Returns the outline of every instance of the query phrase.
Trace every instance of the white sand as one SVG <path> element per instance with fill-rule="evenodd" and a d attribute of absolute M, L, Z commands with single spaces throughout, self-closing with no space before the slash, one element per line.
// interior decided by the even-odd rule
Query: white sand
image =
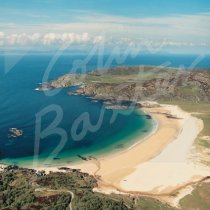
<path fill-rule="evenodd" d="M 196 138 L 202 129 L 203 125 L 202 121 L 194 117 L 175 106 L 168 106 L 172 113 L 179 117 L 183 118 L 180 123 L 182 123 L 182 129 L 176 139 L 171 143 L 157 156 L 153 159 L 137 166 L 135 171 L 128 176 L 123 179 L 127 181 L 121 181 L 120 185 L 123 189 L 135 191 L 141 191 L 157 193 L 169 192 L 173 189 L 190 181 L 198 180 L 202 177 L 210 175 L 210 169 L 206 167 L 202 166 L 196 165 L 190 160 L 190 152 L 193 144 Z"/>
<path fill-rule="evenodd" d="M 81 169 L 81 170 L 90 174 L 101 176 L 102 181 L 99 185 L 99 191 L 107 193 L 119 189 L 123 192 L 132 191 L 149 192 L 158 194 L 165 193 L 169 193 L 187 183 L 194 181 L 199 180 L 203 177 L 210 175 L 210 169 L 206 167 L 194 164 L 190 157 L 191 148 L 198 135 L 203 128 L 203 121 L 182 110 L 178 106 L 168 105 L 161 105 L 160 107 L 144 108 L 145 111 L 151 113 L 154 119 L 158 121 L 158 126 L 154 133 L 146 138 L 146 140 L 129 148 L 129 149 L 119 153 L 108 155 L 98 159 L 98 161 L 90 161 L 79 164 L 68 165 L 68 167 Z M 57 167 L 50 167 L 48 168 L 41 168 L 47 171 L 57 171 Z M 169 113 L 178 118 L 167 118 L 163 113 Z"/>

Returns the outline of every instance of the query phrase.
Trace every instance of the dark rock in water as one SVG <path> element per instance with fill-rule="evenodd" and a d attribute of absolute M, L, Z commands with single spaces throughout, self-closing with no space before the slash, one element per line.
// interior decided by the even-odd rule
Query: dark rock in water
<path fill-rule="evenodd" d="M 8 136 L 11 137 L 15 138 L 23 135 L 23 131 L 19 129 L 15 128 L 10 128 L 9 131 L 10 132 Z"/>
<path fill-rule="evenodd" d="M 56 157 L 54 158 L 52 159 L 54 160 L 60 160 L 60 158 Z"/>
<path fill-rule="evenodd" d="M 67 93 L 69 96 L 73 96 L 80 95 L 78 93 L 74 92 L 69 92 Z"/>
<path fill-rule="evenodd" d="M 81 159 L 87 161 L 88 159 L 87 158 L 80 155 L 76 155 Z"/>
<path fill-rule="evenodd" d="M 120 149 L 124 148 L 124 145 L 122 144 L 118 144 L 116 147 L 116 149 Z"/>
<path fill-rule="evenodd" d="M 145 115 L 147 119 L 151 119 L 153 118 L 149 115 Z"/>

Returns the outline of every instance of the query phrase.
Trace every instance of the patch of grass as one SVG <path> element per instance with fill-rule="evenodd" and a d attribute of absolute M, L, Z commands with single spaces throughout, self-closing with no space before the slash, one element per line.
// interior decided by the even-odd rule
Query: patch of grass
<path fill-rule="evenodd" d="M 202 132 L 202 135 L 210 136 L 210 114 L 205 114 L 201 116 L 202 119 L 204 123 L 204 128 Z M 210 104 L 209 106 L 209 112 L 210 110 Z"/>
<path fill-rule="evenodd" d="M 176 100 L 170 100 L 172 101 L 166 100 L 159 100 L 159 103 L 168 104 L 178 105 L 179 106 L 184 110 L 191 113 L 197 113 L 196 115 L 197 117 L 202 119 L 204 123 L 204 128 L 201 133 L 201 135 L 205 136 L 210 136 L 210 104 L 208 103 L 202 102 L 198 103 L 188 102 L 190 101 L 186 101 L 180 100 L 182 101 Z"/>
<path fill-rule="evenodd" d="M 186 196 L 180 201 L 180 205 L 183 210 L 209 210 L 210 208 L 210 183 L 203 183 L 195 189 L 193 190 L 192 194 Z"/>
<path fill-rule="evenodd" d="M 137 203 L 134 209 L 135 210 L 175 210 L 175 208 L 171 207 L 166 204 L 164 204 L 157 200 L 149 198 L 143 197 L 142 198 L 138 198 Z"/>
<path fill-rule="evenodd" d="M 200 145 L 204 146 L 202 147 L 210 148 L 210 142 L 209 142 L 205 140 L 200 139 Z"/>
<path fill-rule="evenodd" d="M 210 104 L 208 103 L 202 102 L 198 103 L 190 101 L 178 100 L 159 100 L 159 103 L 168 104 L 177 105 L 179 106 L 184 110 L 188 112 L 195 112 L 207 115 L 209 114 L 210 116 Z"/>
<path fill-rule="evenodd" d="M 180 92 L 184 95 L 195 95 L 199 94 L 199 88 L 196 86 L 191 86 L 193 85 L 189 86 L 183 86 L 177 87 L 177 91 Z"/>

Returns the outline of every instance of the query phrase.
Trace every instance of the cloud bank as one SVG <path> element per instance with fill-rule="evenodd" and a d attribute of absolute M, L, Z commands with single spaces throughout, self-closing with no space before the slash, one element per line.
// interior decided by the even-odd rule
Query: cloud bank
<path fill-rule="evenodd" d="M 123 45 L 132 47 L 145 45 L 144 46 L 171 48 L 182 48 L 189 49 L 194 47 L 198 47 L 207 49 L 210 45 L 210 29 L 209 25 L 210 21 L 210 14 L 206 13 L 194 15 L 181 15 L 165 17 L 150 18 L 138 17 L 140 18 L 125 17 L 94 13 L 80 14 L 73 19 L 75 20 L 68 23 L 34 24 L 25 25 L 23 24 L 19 25 L 14 23 L 4 24 L 6 23 L 0 23 L 0 27 L 2 30 L 0 33 L 0 45 L 5 47 L 10 46 L 38 46 L 41 48 L 57 47 L 62 44 L 78 46 L 82 46 L 103 43 L 109 46 Z"/>
<path fill-rule="evenodd" d="M 77 34 L 73 33 L 49 33 L 43 34 L 37 33 L 29 34 L 23 33 L 5 34 L 4 32 L 0 32 L 0 44 L 1 46 L 16 45 L 24 46 L 25 45 L 33 45 L 38 44 L 44 46 L 50 46 L 62 44 L 68 44 L 66 45 L 76 44 L 80 45 L 81 44 L 93 44 L 104 43 L 112 45 L 116 44 L 117 45 L 121 44 L 132 45 L 142 44 L 147 45 L 156 46 L 160 45 L 165 46 L 175 46 L 179 47 L 184 46 L 209 46 L 210 44 L 206 42 L 202 42 L 178 41 L 167 40 L 167 39 L 162 40 L 158 40 L 139 38 L 119 38 L 102 35 L 96 36 L 91 35 L 88 33 Z"/>

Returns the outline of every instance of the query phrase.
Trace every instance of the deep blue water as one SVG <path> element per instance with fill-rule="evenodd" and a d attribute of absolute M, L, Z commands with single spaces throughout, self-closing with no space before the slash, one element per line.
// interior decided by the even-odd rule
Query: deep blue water
<path fill-rule="evenodd" d="M 33 160 L 35 141 L 35 130 L 39 123 L 36 123 L 36 117 L 39 112 L 48 106 L 53 105 L 60 108 L 63 114 L 62 120 L 57 124 L 67 136 L 67 141 L 62 144 L 58 152 L 52 152 L 60 144 L 60 136 L 52 133 L 55 129 L 51 128 L 52 134 L 41 139 L 39 147 L 39 157 L 43 162 L 47 157 L 51 157 L 52 163 L 56 163 L 74 160 L 78 160 L 77 155 L 96 155 L 100 153 L 122 149 L 133 143 L 136 135 L 145 135 L 150 132 L 152 125 L 151 120 L 146 119 L 144 113 L 130 112 L 125 110 L 118 113 L 116 119 L 112 122 L 110 122 L 116 112 L 111 110 L 105 110 L 101 102 L 94 103 L 86 97 L 80 96 L 68 96 L 66 93 L 72 89 L 66 89 L 60 90 L 56 95 L 48 96 L 43 92 L 33 91 L 43 79 L 44 75 L 49 68 L 49 63 L 55 60 L 53 55 L 47 55 L 43 54 L 35 55 L 0 55 L 0 157 L 2 163 L 12 163 L 19 164 L 24 162 Z M 179 67 L 180 65 L 188 67 L 196 60 L 197 56 L 177 55 L 161 55 L 157 56 L 145 55 L 134 58 L 129 57 L 121 62 L 112 61 L 109 66 L 104 67 L 120 65 L 161 65 L 169 61 L 171 66 Z M 84 60 L 85 56 L 69 55 L 63 55 L 55 62 L 49 75 L 49 81 L 66 73 L 72 72 L 72 68 L 75 64 L 75 60 Z M 74 141 L 72 138 L 71 128 L 76 119 L 85 113 L 88 114 L 91 125 L 99 125 L 95 130 L 89 130 L 90 126 L 82 124 L 78 125 L 77 133 L 79 134 L 83 127 L 88 129 L 81 141 Z M 97 57 L 90 58 L 85 67 L 76 69 L 76 73 L 88 71 L 98 68 L 103 68 L 109 57 L 105 56 L 102 63 Z M 56 113 L 53 111 L 42 116 L 41 127 L 42 131 L 50 125 L 56 117 Z M 21 128 L 24 132 L 23 136 L 14 139 L 8 138 L 8 132 L 11 127 Z M 210 67 L 210 56 L 202 58 L 196 67 L 200 67 L 205 68 Z"/>

